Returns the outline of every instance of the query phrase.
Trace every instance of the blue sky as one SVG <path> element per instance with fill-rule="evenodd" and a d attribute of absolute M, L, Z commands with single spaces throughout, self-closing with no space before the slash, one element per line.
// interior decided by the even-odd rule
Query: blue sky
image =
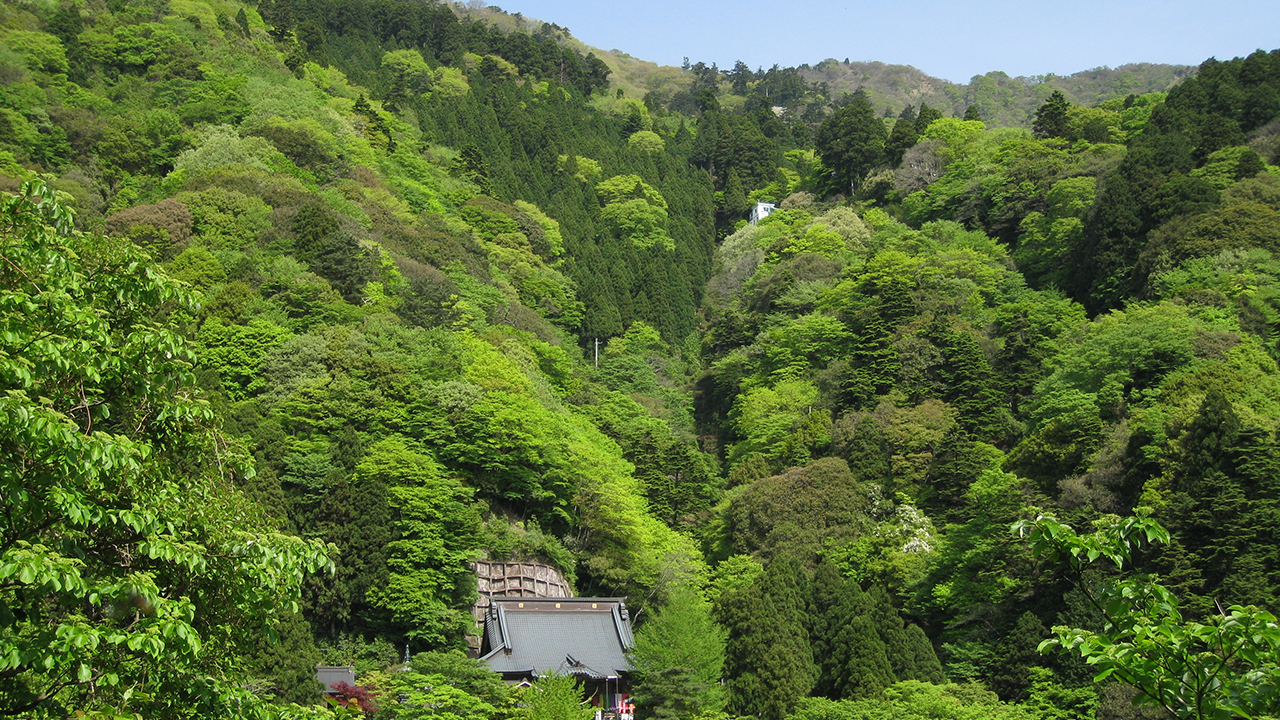
<path fill-rule="evenodd" d="M 789 2 L 705 0 L 622 2 L 575 0 L 497 0 L 502 9 L 568 27 L 577 38 L 596 47 L 621 50 L 636 57 L 668 65 L 680 65 L 683 56 L 728 68 L 739 58 L 753 68 L 813 64 L 829 57 L 912 65 L 931 75 L 963 83 L 974 75 L 1000 69 L 1012 75 L 1067 74 L 1104 65 L 1113 67 L 1134 61 L 1196 65 L 1212 55 L 1224 60 L 1256 50 L 1280 48 L 1280 5 L 1273 1 L 1215 0 L 1078 1 L 1052 4 L 1030 0 L 984 0 L 977 2 L 922 0 L 880 0 L 876 2 L 841 0 L 793 0 Z"/>

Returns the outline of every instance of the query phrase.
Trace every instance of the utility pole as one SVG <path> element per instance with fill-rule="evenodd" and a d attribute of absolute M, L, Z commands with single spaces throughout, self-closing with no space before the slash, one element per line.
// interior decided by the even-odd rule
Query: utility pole
<path fill-rule="evenodd" d="M 599 359 L 599 338 L 597 337 L 594 341 L 594 366 L 598 369 Z"/>

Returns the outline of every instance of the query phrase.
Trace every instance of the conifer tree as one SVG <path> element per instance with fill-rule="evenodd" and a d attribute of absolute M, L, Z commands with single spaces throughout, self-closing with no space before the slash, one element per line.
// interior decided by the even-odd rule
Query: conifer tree
<path fill-rule="evenodd" d="M 870 612 L 868 616 L 875 626 L 884 645 L 886 654 L 896 680 L 918 679 L 919 674 L 915 662 L 915 656 L 902 619 L 885 589 L 880 584 L 872 584 L 866 592 L 869 602 Z"/>
<path fill-rule="evenodd" d="M 932 122 L 942 117 L 941 112 L 930 107 L 926 104 L 922 102 L 920 111 L 916 117 L 914 126 L 917 136 L 922 135 Z"/>
<path fill-rule="evenodd" d="M 849 368 L 842 385 L 842 402 L 846 407 L 861 408 L 894 387 L 901 370 L 897 352 L 892 345 L 892 335 L 879 316 L 873 316 L 861 333 L 849 359 Z"/>
<path fill-rule="evenodd" d="M 659 612 L 636 631 L 636 642 L 631 658 L 636 677 L 637 715 L 641 718 L 678 718 L 722 709 L 724 701 L 720 680 L 725 660 L 725 632 L 712 618 L 710 605 L 690 586 L 680 585 L 672 589 Z"/>
<path fill-rule="evenodd" d="M 959 410 L 958 424 L 979 440 L 995 443 L 1003 439 L 1007 432 L 1007 412 L 989 363 L 972 334 L 964 329 L 945 332 L 942 338 L 946 363 L 940 374 L 946 388 L 945 399 Z"/>
<path fill-rule="evenodd" d="M 876 697 L 896 681 L 887 650 L 873 619 L 873 602 L 853 580 L 843 578 L 832 563 L 824 561 L 815 572 L 813 583 L 813 601 L 811 617 L 814 657 L 818 672 L 815 692 L 832 700 Z"/>
<path fill-rule="evenodd" d="M 873 698 L 880 696 L 895 680 L 886 649 L 872 620 L 864 615 L 855 615 L 838 631 L 830 661 L 830 698 L 835 699 L 850 699 Z"/>
<path fill-rule="evenodd" d="M 1040 138 L 1059 138 L 1066 137 L 1069 132 L 1069 121 L 1068 114 L 1071 104 L 1060 91 L 1054 90 L 1048 99 L 1037 109 L 1032 125 L 1033 134 Z"/>
<path fill-rule="evenodd" d="M 887 438 L 874 419 L 869 414 L 858 417 L 849 434 L 849 438 L 841 449 L 855 478 L 862 483 L 874 483 L 881 484 L 887 495 L 891 494 L 892 471 L 889 459 L 890 455 Z"/>
<path fill-rule="evenodd" d="M 723 195 L 723 204 L 719 231 L 726 235 L 733 231 L 734 226 L 738 221 L 746 219 L 752 207 L 747 195 L 744 185 L 736 168 L 730 170 Z"/>
<path fill-rule="evenodd" d="M 933 513 L 950 522 L 964 521 L 963 499 L 970 485 L 989 464 L 989 459 L 979 451 L 972 437 L 962 427 L 955 427 L 945 434 L 935 451 L 925 478 L 927 489 L 921 503 Z"/>
<path fill-rule="evenodd" d="M 1044 664 L 1044 657 L 1038 651 L 1039 644 L 1050 636 L 1049 631 L 1034 613 L 1027 611 L 1020 615 L 1012 628 L 1008 630 L 1000 644 L 990 682 L 990 687 L 1008 702 L 1026 700 L 1033 678 L 1032 669 Z"/>
<path fill-rule="evenodd" d="M 915 679 L 936 684 L 940 684 L 946 681 L 941 664 L 937 657 L 935 649 L 925 633 L 919 626 L 913 623 L 907 625 L 906 630 L 909 650 L 914 662 L 916 674 Z"/>
<path fill-rule="evenodd" d="M 1208 393 L 1197 414 L 1178 443 L 1167 506 L 1160 511 L 1170 530 L 1172 539 L 1158 561 L 1172 587 L 1178 589 L 1185 612 L 1196 617 L 1214 613 L 1218 603 L 1274 606 L 1276 581 L 1280 571 L 1275 552 L 1276 490 L 1275 472 L 1280 466 L 1280 456 L 1270 433 L 1244 427 L 1226 394 L 1215 387 Z"/>
<path fill-rule="evenodd" d="M 728 682 L 730 710 L 741 715 L 755 715 L 772 720 L 780 720 L 790 714 L 796 702 L 812 690 L 817 674 L 806 624 L 808 587 L 803 567 L 793 559 L 774 560 L 751 586 L 724 594 L 717 606 L 717 616 L 729 632 L 726 648 L 725 672 Z"/>
<path fill-rule="evenodd" d="M 885 149 L 886 159 L 889 165 L 897 167 L 906 151 L 916 144 L 918 137 L 915 127 L 914 118 L 910 119 L 899 118 L 895 122 L 886 142 Z"/>
<path fill-rule="evenodd" d="M 888 134 L 883 121 L 879 118 L 866 95 L 859 89 L 850 104 L 842 108 L 825 120 L 819 128 L 815 137 L 816 147 L 825 165 L 833 171 L 837 187 L 851 189 L 871 170 L 881 165 L 885 160 L 885 144 Z"/>

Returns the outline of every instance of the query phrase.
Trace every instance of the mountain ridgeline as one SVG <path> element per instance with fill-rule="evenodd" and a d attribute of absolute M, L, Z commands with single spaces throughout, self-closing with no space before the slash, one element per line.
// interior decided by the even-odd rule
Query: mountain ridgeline
<path fill-rule="evenodd" d="M 475 640 L 476 560 L 545 562 L 583 596 L 626 596 L 636 622 L 632 688 L 639 718 L 1211 718 L 1280 713 L 1280 504 L 1280 50 L 1186 68 L 1146 65 L 1029 80 L 993 73 L 957 87 L 894 66 L 828 61 L 798 68 L 655 68 L 613 52 L 596 55 L 558 26 L 483 7 L 410 0 L 3 0 L 0 12 L 0 582 L 0 715 L 39 718 L 565 718 L 585 715 L 573 684 L 550 678 L 512 689 L 464 652 Z M 315 666 L 353 665 L 358 683 L 324 699 Z M 775 206 L 757 225 L 745 220 L 758 202 Z"/>

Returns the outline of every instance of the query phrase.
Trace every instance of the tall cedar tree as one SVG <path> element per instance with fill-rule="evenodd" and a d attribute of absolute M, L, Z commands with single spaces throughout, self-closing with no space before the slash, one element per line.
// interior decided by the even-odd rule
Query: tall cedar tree
<path fill-rule="evenodd" d="M 824 165 L 832 171 L 835 188 L 852 192 L 858 183 L 872 170 L 885 163 L 885 145 L 888 135 L 884 122 L 876 113 L 865 93 L 859 90 L 850 104 L 840 109 L 821 124 L 816 135 L 816 147 Z"/>
<path fill-rule="evenodd" d="M 1067 136 L 1070 130 L 1068 115 L 1071 105 L 1064 95 L 1059 90 L 1054 90 L 1046 101 L 1037 109 L 1032 125 L 1033 134 L 1039 138 L 1063 138 Z"/>
<path fill-rule="evenodd" d="M 895 122 L 886 142 L 885 148 L 886 160 L 889 165 L 897 167 L 906 151 L 916 144 L 918 137 L 915 127 L 914 117 L 910 119 L 900 117 Z"/>
<path fill-rule="evenodd" d="M 922 135 L 932 122 L 942 117 L 942 113 L 930 107 L 926 104 L 922 103 L 919 113 L 915 119 L 915 128 L 917 136 Z"/>
<path fill-rule="evenodd" d="M 806 626 L 807 614 L 808 580 L 799 562 L 789 558 L 778 558 L 749 587 L 722 595 L 717 607 L 718 619 L 729 631 L 726 647 L 725 675 L 728 679 L 729 709 L 741 715 L 754 715 L 771 720 L 780 720 L 790 714 L 797 702 L 810 693 L 816 680 L 817 672 Z"/>
<path fill-rule="evenodd" d="M 885 647 L 869 616 L 871 612 L 871 601 L 854 581 L 842 577 L 832 563 L 825 561 L 815 571 L 813 583 L 813 604 L 811 614 L 811 630 L 818 675 L 815 693 L 834 700 L 879 696 L 895 680 Z"/>
<path fill-rule="evenodd" d="M 1191 616 L 1214 614 L 1217 605 L 1250 604 L 1275 608 L 1278 569 L 1276 561 L 1276 471 L 1280 461 L 1272 434 L 1243 427 L 1229 399 L 1216 387 L 1207 396 L 1179 442 L 1167 506 L 1161 512 L 1161 519 L 1168 524 L 1173 540 L 1160 556 L 1159 565 L 1183 601 L 1183 609 Z"/>

